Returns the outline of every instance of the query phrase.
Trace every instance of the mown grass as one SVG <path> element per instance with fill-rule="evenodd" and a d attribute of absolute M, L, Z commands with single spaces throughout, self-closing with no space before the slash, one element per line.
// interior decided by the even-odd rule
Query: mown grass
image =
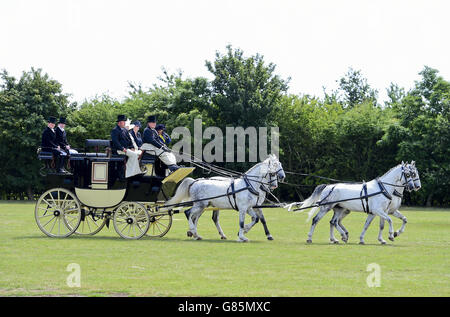
<path fill-rule="evenodd" d="M 238 217 L 235 211 L 222 211 L 220 221 L 229 240 L 221 240 L 210 218 L 212 212 L 205 212 L 199 223 L 199 232 L 205 240 L 194 241 L 186 237 L 187 223 L 183 215 L 175 215 L 172 229 L 164 238 L 133 241 L 121 239 L 115 232 L 112 225 L 95 236 L 87 237 L 73 236 L 63 239 L 48 238 L 38 228 L 34 220 L 34 205 L 30 203 L 16 203 L 2 202 L 0 208 L 0 296 L 32 296 L 61 295 L 100 296 L 381 296 L 450 296 L 450 210 L 411 208 L 403 208 L 402 212 L 409 218 L 406 230 L 395 242 L 382 246 L 377 241 L 378 221 L 374 221 L 366 236 L 366 246 L 357 245 L 365 217 L 362 213 L 353 213 L 343 221 L 350 232 L 350 241 L 346 244 L 332 245 L 328 244 L 330 212 L 318 225 L 311 246 L 305 243 L 310 224 L 305 222 L 306 214 L 290 213 L 282 209 L 267 209 L 264 214 L 275 241 L 267 241 L 260 223 L 246 236 L 252 241 L 248 243 L 237 243 Z M 81 268 L 81 288 L 71 288 L 66 285 L 66 278 L 70 273 L 66 269 L 69 263 L 78 263 Z M 367 287 L 366 280 L 370 273 L 366 270 L 369 263 L 378 263 L 381 268 L 381 287 Z M 399 228 L 401 222 L 396 218 L 394 227 Z M 384 236 L 387 241 L 387 230 L 386 226 Z"/>

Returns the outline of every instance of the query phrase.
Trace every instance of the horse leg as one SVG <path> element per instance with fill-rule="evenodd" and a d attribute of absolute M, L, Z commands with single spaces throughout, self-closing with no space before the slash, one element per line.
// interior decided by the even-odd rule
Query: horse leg
<path fill-rule="evenodd" d="M 244 224 L 246 212 L 246 210 L 240 209 L 239 212 L 239 227 L 238 238 L 238 242 L 248 242 L 249 240 L 244 235 Z"/>
<path fill-rule="evenodd" d="M 189 230 L 187 233 L 188 236 L 193 238 L 197 240 L 201 240 L 203 238 L 202 237 L 198 235 L 197 228 L 197 226 L 198 220 L 202 213 L 205 207 L 200 204 L 197 204 L 197 206 L 194 202 L 194 206 L 191 208 L 189 218 Z"/>
<path fill-rule="evenodd" d="M 213 220 L 215 224 L 219 234 L 223 240 L 227 238 L 223 232 L 223 231 L 220 225 L 219 220 L 219 210 L 213 210 L 212 216 L 212 220 Z"/>
<path fill-rule="evenodd" d="M 390 241 L 394 241 L 394 235 L 393 222 L 392 220 L 387 213 L 382 210 L 374 210 L 375 215 L 376 214 L 388 222 L 389 226 L 389 237 L 388 237 Z"/>
<path fill-rule="evenodd" d="M 252 228 L 255 224 L 259 222 L 259 217 L 256 213 L 256 212 L 251 208 L 246 212 L 251 216 L 252 222 L 244 226 L 244 233 L 247 234 Z"/>
<path fill-rule="evenodd" d="M 321 206 L 319 211 L 317 215 L 313 218 L 311 228 L 308 234 L 307 244 L 308 243 L 312 243 L 312 236 L 314 232 L 315 227 L 320 220 L 332 207 L 328 206 Z"/>
<path fill-rule="evenodd" d="M 399 230 L 394 233 L 394 237 L 396 237 L 403 233 L 407 222 L 407 218 L 401 214 L 397 209 L 393 214 L 396 217 L 402 220 L 403 222 L 402 226 Z"/>
<path fill-rule="evenodd" d="M 341 212 L 339 208 L 334 208 L 334 213 L 332 218 L 330 221 L 330 242 L 336 244 L 337 244 L 340 242 L 335 238 L 334 233 L 334 229 L 336 226 L 339 217 Z"/>
<path fill-rule="evenodd" d="M 255 209 L 255 210 L 260 220 L 263 225 L 266 236 L 268 240 L 273 240 L 273 238 L 270 233 L 267 226 L 266 221 L 263 214 L 262 209 L 258 208 Z"/>
<path fill-rule="evenodd" d="M 342 239 L 345 242 L 347 242 L 349 238 L 349 233 L 347 229 L 343 226 L 342 221 L 350 212 L 350 210 L 348 209 L 344 209 L 344 210 L 341 214 L 341 216 L 338 221 L 338 224 L 342 229 L 345 233 L 345 239 L 343 236 Z"/>
<path fill-rule="evenodd" d="M 374 214 L 368 214 L 363 230 L 360 236 L 360 240 L 359 244 L 365 244 L 364 239 L 365 234 L 367 230 L 375 216 Z"/>
<path fill-rule="evenodd" d="M 381 216 L 380 218 L 380 225 L 378 239 L 381 244 L 386 244 L 386 242 L 383 238 L 382 236 L 382 232 L 384 228 L 385 221 Z"/>

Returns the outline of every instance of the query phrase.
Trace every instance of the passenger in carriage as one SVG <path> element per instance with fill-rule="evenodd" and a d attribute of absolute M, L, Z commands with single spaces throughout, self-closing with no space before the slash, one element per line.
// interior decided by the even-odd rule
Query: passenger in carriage
<path fill-rule="evenodd" d="M 171 143 L 171 139 L 169 135 L 165 132 L 166 130 L 165 125 L 163 124 L 158 124 L 155 129 L 158 133 L 159 136 L 163 143 L 167 146 Z"/>
<path fill-rule="evenodd" d="M 143 174 L 140 168 L 139 163 L 139 157 L 142 153 L 142 151 L 138 149 L 135 149 L 132 143 L 131 138 L 128 132 L 125 128 L 125 122 L 127 119 L 125 115 L 119 115 L 117 121 L 117 125 L 111 132 L 112 146 L 112 150 L 114 154 L 122 154 L 127 156 L 128 158 L 126 165 L 126 172 L 125 177 L 128 178 L 139 174 Z"/>
<path fill-rule="evenodd" d="M 67 135 L 65 130 L 66 122 L 66 118 L 62 117 L 61 117 L 55 130 L 56 134 L 56 141 L 57 143 L 63 151 L 65 151 L 68 155 L 72 154 L 76 154 L 79 152 L 71 148 L 70 145 L 67 140 Z"/>
<path fill-rule="evenodd" d="M 170 152 L 170 150 L 165 143 L 164 144 L 156 130 L 156 116 L 149 116 L 147 119 L 147 126 L 144 131 L 143 136 L 143 144 L 141 149 L 146 151 L 159 157 L 164 164 L 166 164 L 170 171 L 172 172 L 178 169 L 179 167 L 176 163 L 176 158 L 174 154 Z"/>
<path fill-rule="evenodd" d="M 48 120 L 47 128 L 43 131 L 42 138 L 41 149 L 44 151 L 52 152 L 56 160 L 56 172 L 64 174 L 71 174 L 66 170 L 64 168 L 65 160 L 67 157 L 67 153 L 61 149 L 57 142 L 56 134 L 55 130 L 56 118 L 51 116 Z"/>
<path fill-rule="evenodd" d="M 143 143 L 141 135 L 139 131 L 139 130 L 142 126 L 140 122 L 141 121 L 135 121 L 131 124 L 129 132 L 133 145 L 135 149 L 140 149 Z"/>

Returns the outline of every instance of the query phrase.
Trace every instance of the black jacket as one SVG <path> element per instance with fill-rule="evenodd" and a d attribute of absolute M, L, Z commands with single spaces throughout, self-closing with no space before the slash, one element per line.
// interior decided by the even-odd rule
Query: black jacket
<path fill-rule="evenodd" d="M 127 130 L 125 128 L 121 128 L 117 125 L 111 132 L 112 146 L 113 153 L 117 153 L 117 149 L 118 150 L 122 151 L 124 148 L 128 149 L 133 147 L 130 137 Z"/>
<path fill-rule="evenodd" d="M 67 136 L 66 131 L 61 130 L 59 127 L 57 127 L 55 128 L 56 138 L 56 142 L 63 150 L 69 145 L 67 141 Z"/>
<path fill-rule="evenodd" d="M 56 133 L 50 129 L 48 126 L 43 132 L 42 136 L 42 140 L 41 145 L 43 151 L 49 151 L 56 150 L 56 149 L 58 146 L 56 139 Z"/>
<path fill-rule="evenodd" d="M 146 127 L 144 131 L 143 138 L 143 143 L 149 143 L 153 145 L 158 148 L 160 148 L 165 145 L 160 138 L 156 130 L 148 127 Z"/>
<path fill-rule="evenodd" d="M 133 128 L 132 130 L 131 128 L 130 133 L 134 140 L 136 144 L 139 148 L 142 146 L 143 142 L 140 132 L 138 130 L 137 134 L 135 134 Z"/>

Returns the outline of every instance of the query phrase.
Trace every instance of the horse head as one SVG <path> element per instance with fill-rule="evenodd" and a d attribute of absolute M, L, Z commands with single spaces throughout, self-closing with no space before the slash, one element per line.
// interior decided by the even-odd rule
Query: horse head
<path fill-rule="evenodd" d="M 270 154 L 269 157 L 262 163 L 265 163 L 267 167 L 267 173 L 270 177 L 269 181 L 271 189 L 274 189 L 278 187 L 278 182 L 282 182 L 285 178 L 286 176 L 281 163 L 278 159 L 275 154 Z"/>
<path fill-rule="evenodd" d="M 408 172 L 409 173 L 414 185 L 414 190 L 417 191 L 421 188 L 421 183 L 419 173 L 417 168 L 415 165 L 415 161 L 413 161 L 409 164 L 407 164 Z"/>
<path fill-rule="evenodd" d="M 411 165 L 406 162 L 406 163 L 402 161 L 401 166 L 401 173 L 398 180 L 403 183 L 401 184 L 409 191 L 411 191 L 415 189 L 415 187 L 413 179 L 411 176 L 409 165 Z"/>

